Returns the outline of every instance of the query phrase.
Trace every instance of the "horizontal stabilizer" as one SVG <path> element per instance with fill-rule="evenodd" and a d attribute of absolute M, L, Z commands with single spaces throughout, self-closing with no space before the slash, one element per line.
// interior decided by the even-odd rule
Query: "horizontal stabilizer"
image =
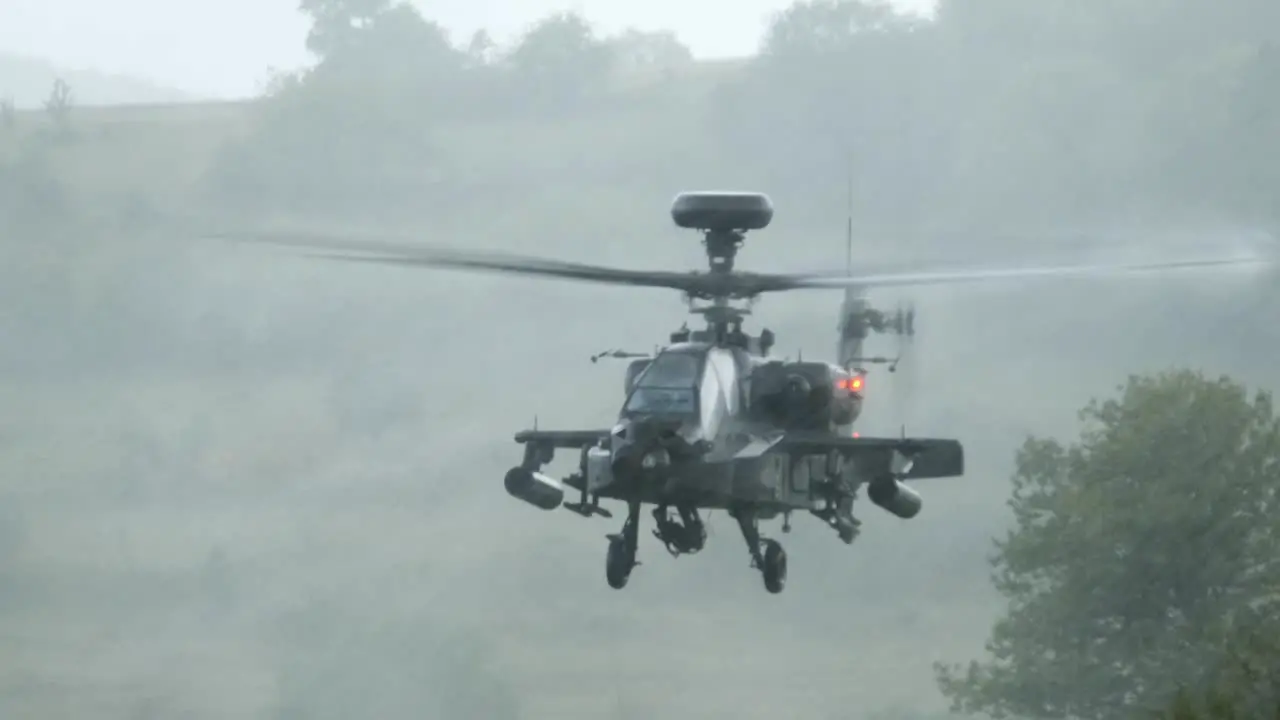
<path fill-rule="evenodd" d="M 610 430 L 605 429 L 595 430 L 527 430 L 517 433 L 514 438 L 516 443 L 524 444 L 529 443 L 548 444 L 556 448 L 573 448 L 578 449 L 596 444 L 600 440 L 609 436 Z"/>
<path fill-rule="evenodd" d="M 787 433 L 776 447 L 780 450 L 802 455 L 825 455 L 833 450 L 850 459 L 873 464 L 883 460 L 887 472 L 893 461 L 894 451 L 913 461 L 910 470 L 902 475 L 902 479 L 925 479 L 963 476 L 964 472 L 964 448 L 958 440 L 929 438 L 877 438 L 849 437 L 820 433 Z"/>

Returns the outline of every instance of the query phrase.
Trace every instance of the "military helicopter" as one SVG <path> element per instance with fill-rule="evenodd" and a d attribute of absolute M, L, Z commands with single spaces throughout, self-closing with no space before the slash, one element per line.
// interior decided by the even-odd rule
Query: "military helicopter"
<path fill-rule="evenodd" d="M 807 512 L 834 528 L 845 543 L 853 543 L 860 525 L 851 512 L 857 492 L 864 487 L 871 503 L 902 519 L 917 517 L 924 501 L 907 481 L 963 476 L 965 463 L 962 443 L 952 438 L 861 438 L 852 429 L 862 410 L 865 369 L 860 354 L 867 332 L 914 333 L 914 310 L 883 312 L 870 307 L 863 294 L 872 288 L 1034 277 L 1063 277 L 1211 265 L 1256 264 L 1256 259 L 911 272 L 858 275 L 752 273 L 734 270 L 734 260 L 748 233 L 766 229 L 775 211 L 767 194 L 746 192 L 688 192 L 677 195 L 669 211 L 676 227 L 700 232 L 710 268 L 705 272 L 637 271 L 522 256 L 440 249 L 393 242 L 357 242 L 291 233 L 267 240 L 326 252 L 322 256 L 342 260 L 521 274 L 602 283 L 674 289 L 684 293 L 690 312 L 705 319 L 705 329 L 680 328 L 651 356 L 614 351 L 603 355 L 630 359 L 624 377 L 622 403 L 614 426 L 581 430 L 523 429 L 513 439 L 524 448 L 522 461 L 506 473 L 503 486 L 511 496 L 548 512 L 562 507 L 584 517 L 613 517 L 601 500 L 621 501 L 628 510 L 620 532 L 609 534 L 604 575 L 610 587 L 625 588 L 637 561 L 642 506 L 653 505 L 654 534 L 674 557 L 704 549 L 708 534 L 700 512 L 721 509 L 735 519 L 768 593 L 781 593 L 787 580 L 787 554 L 779 541 L 761 536 L 759 523 L 781 517 L 786 534 L 793 511 Z M 768 328 L 751 337 L 741 325 L 760 294 L 808 288 L 846 289 L 837 362 L 785 360 L 769 357 L 776 337 Z M 577 469 L 562 479 L 543 473 L 558 449 L 577 452 Z"/>

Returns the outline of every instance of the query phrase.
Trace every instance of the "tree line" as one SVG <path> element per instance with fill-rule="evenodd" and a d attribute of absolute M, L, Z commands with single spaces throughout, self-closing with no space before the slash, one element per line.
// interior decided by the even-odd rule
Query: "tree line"
<path fill-rule="evenodd" d="M 862 213 L 885 220 L 917 214 L 984 221 L 997 217 L 1079 223 L 1147 220 L 1173 213 L 1184 219 L 1276 224 L 1270 189 L 1280 182 L 1280 145 L 1272 129 L 1280 118 L 1280 97 L 1272 90 L 1280 76 L 1280 60 L 1274 44 L 1280 35 L 1276 6 L 1252 0 L 1216 2 L 1022 3 L 1013 1 L 941 0 L 934 22 L 904 17 L 881 5 L 840 0 L 817 0 L 794 5 L 774 21 L 739 95 L 743 146 L 770 148 L 766 135 L 783 135 L 796 141 L 767 160 L 802 176 L 845 145 L 857 160 Z"/>
<path fill-rule="evenodd" d="M 868 224 L 1015 224 L 1200 221 L 1275 228 L 1278 224 L 1271 189 L 1280 183 L 1280 144 L 1272 130 L 1280 121 L 1280 53 L 1280 9 L 1257 0 L 1073 4 L 942 0 L 934 19 L 905 15 L 871 0 L 807 0 L 779 13 L 768 27 L 758 53 L 732 72 L 723 73 L 689 112 L 720 173 L 830 204 L 833 180 L 853 174 L 858 217 Z M 270 175 L 268 155 L 279 169 L 322 153 L 347 175 L 365 168 L 384 191 L 394 195 L 396 168 L 430 168 L 442 153 L 434 128 L 509 116 L 539 122 L 590 114 L 623 102 L 627 77 L 646 73 L 661 86 L 684 84 L 695 70 L 690 52 L 671 34 L 634 32 L 602 38 L 583 17 L 566 12 L 543 19 L 511 47 L 497 48 L 484 31 L 460 43 L 410 5 L 384 0 L 304 0 L 301 8 L 314 19 L 307 46 L 318 56 L 314 68 L 275 81 L 263 103 L 260 141 L 243 147 L 236 177 L 241 184 Z M 425 174 L 418 173 L 407 196 L 422 197 Z"/>

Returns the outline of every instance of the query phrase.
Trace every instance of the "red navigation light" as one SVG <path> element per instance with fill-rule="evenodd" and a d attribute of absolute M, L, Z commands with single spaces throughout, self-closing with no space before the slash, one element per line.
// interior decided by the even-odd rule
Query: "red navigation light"
<path fill-rule="evenodd" d="M 835 385 L 836 389 L 841 390 L 846 390 L 850 392 L 857 393 L 862 391 L 864 387 L 864 380 L 862 375 L 847 377 L 841 377 L 836 380 Z"/>
<path fill-rule="evenodd" d="M 860 438 L 860 432 L 856 431 L 853 431 L 851 436 L 854 438 Z"/>

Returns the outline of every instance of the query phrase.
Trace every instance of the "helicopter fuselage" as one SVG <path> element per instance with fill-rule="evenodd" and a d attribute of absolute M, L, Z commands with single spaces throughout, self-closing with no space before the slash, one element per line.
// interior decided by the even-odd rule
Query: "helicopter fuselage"
<path fill-rule="evenodd" d="M 757 523 L 782 515 L 786 532 L 793 511 L 807 511 L 837 530 L 842 540 L 851 544 L 861 525 L 850 512 L 858 489 L 865 486 L 871 502 L 903 520 L 916 516 L 922 508 L 922 498 L 901 480 L 963 474 L 963 450 L 956 440 L 860 438 L 851 430 L 862 407 L 863 375 L 829 363 L 777 360 L 750 352 L 750 342 L 675 341 L 650 358 L 633 360 L 626 372 L 625 399 L 614 426 L 604 431 L 523 431 L 514 438 L 525 446 L 525 462 L 507 473 L 505 484 L 510 495 L 548 511 L 561 506 L 585 516 L 611 514 L 598 505 L 603 498 L 622 501 L 629 509 L 622 532 L 610 537 L 609 584 L 621 588 L 634 564 L 640 507 L 654 504 L 655 535 L 672 555 L 699 553 L 707 538 L 700 510 L 723 509 L 738 521 L 756 566 L 765 570 L 766 586 L 777 592 L 785 563 L 780 544 L 760 537 Z M 579 470 L 560 481 L 541 473 L 541 468 L 552 461 L 556 447 L 580 450 Z M 565 501 L 565 485 L 581 494 L 576 502 Z"/>
<path fill-rule="evenodd" d="M 849 437 L 862 405 L 862 377 L 826 363 L 786 362 L 757 356 L 740 347 L 691 342 L 670 345 L 651 360 L 634 362 L 629 370 L 625 402 L 607 440 L 587 449 L 583 470 L 574 484 L 585 483 L 586 492 L 603 497 L 702 508 L 730 508 L 747 502 L 774 513 L 791 509 L 812 509 L 820 505 L 803 463 L 796 468 L 783 463 L 784 454 L 767 452 L 787 431 L 817 432 Z"/>

